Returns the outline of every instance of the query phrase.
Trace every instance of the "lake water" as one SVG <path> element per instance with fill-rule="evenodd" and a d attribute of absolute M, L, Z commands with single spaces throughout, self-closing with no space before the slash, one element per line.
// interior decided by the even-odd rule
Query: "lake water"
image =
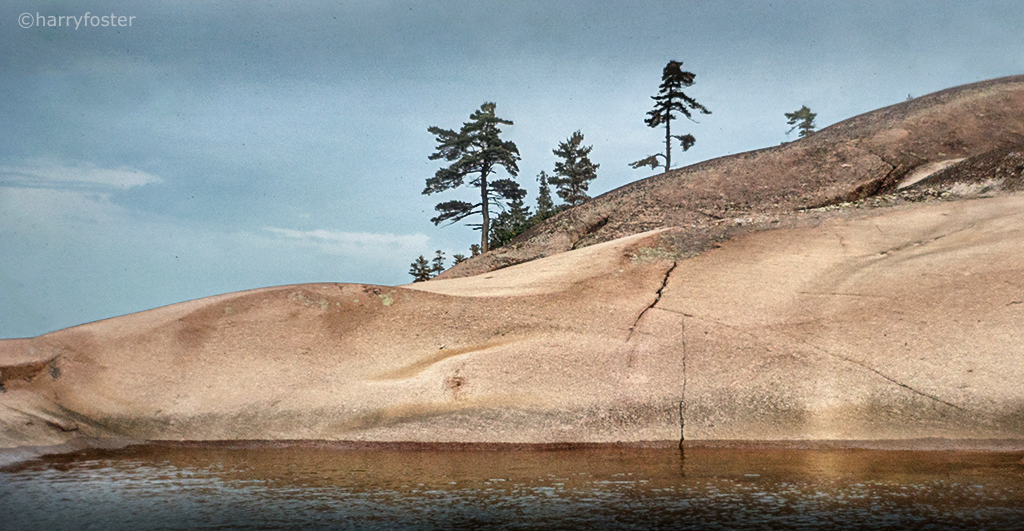
<path fill-rule="evenodd" d="M 0 529 L 481 529 L 1024 529 L 1024 466 L 1019 452 L 987 453 L 983 452 L 708 448 L 688 448 L 683 460 L 678 449 L 609 447 L 573 449 L 502 448 L 448 449 L 344 449 L 325 447 L 175 447 L 146 445 L 45 458 L 0 470 Z"/>

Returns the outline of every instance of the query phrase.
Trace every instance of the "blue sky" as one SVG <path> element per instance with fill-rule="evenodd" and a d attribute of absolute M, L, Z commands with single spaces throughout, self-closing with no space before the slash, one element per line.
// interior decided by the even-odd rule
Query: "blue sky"
<path fill-rule="evenodd" d="M 689 93 L 714 113 L 677 126 L 697 137 L 696 147 L 673 160 L 682 165 L 788 141 L 783 114 L 808 104 L 821 127 L 873 109 L 960 84 L 1024 72 L 1024 12 L 1017 1 L 855 2 L 678 1 L 674 2 L 495 1 L 415 2 L 358 0 L 334 2 L 43 2 L 11 0 L 0 6 L 0 244 L 0 337 L 30 336 L 73 325 L 209 295 L 271 285 L 325 281 L 397 284 L 409 282 L 409 263 L 419 254 L 466 252 L 478 234 L 465 226 L 434 227 L 433 206 L 444 199 L 470 199 L 470 191 L 423 197 L 421 190 L 440 165 L 427 159 L 436 144 L 427 127 L 457 128 L 485 101 L 496 101 L 498 115 L 516 122 L 503 130 L 522 152 L 519 181 L 535 200 L 537 173 L 554 168 L 553 147 L 581 129 L 600 168 L 591 190 L 593 196 L 652 174 L 627 165 L 659 150 L 663 133 L 643 124 L 667 60 L 679 60 L 698 76 Z M 131 27 L 39 27 L 39 17 L 82 15 L 134 16 Z M 18 25 L 26 12 L 34 27 Z"/>

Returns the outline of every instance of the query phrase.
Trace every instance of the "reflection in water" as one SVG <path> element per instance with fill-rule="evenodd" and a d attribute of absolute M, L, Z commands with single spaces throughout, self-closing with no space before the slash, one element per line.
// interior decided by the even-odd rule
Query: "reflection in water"
<path fill-rule="evenodd" d="M 632 448 L 610 447 L 567 450 L 510 449 L 428 450 L 344 450 L 324 448 L 184 448 L 140 446 L 118 451 L 100 451 L 48 458 L 0 471 L 0 528 L 5 529 L 267 529 L 442 529 L 487 527 L 517 529 L 716 529 L 861 529 L 1018 529 L 1024 526 L 1024 467 L 1015 453 L 929 452 L 769 449 L 687 448 L 684 460 L 677 448 Z"/>

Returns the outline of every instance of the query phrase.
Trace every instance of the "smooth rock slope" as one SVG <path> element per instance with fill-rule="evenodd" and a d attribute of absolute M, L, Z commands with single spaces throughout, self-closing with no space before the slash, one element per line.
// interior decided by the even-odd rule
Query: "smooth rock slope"
<path fill-rule="evenodd" d="M 517 246 L 483 256 L 441 279 L 399 287 L 335 284 L 283 286 L 221 295 L 61 330 L 34 338 L 0 340 L 0 448 L 24 453 L 148 440 L 318 440 L 536 443 L 698 440 L 1024 440 L 1024 213 L 1024 78 L 1010 78 L 930 96 L 879 117 L 853 119 L 819 138 L 680 170 L 595 199 L 524 236 Z M 911 148 L 925 162 L 897 171 L 871 157 L 893 161 Z M 823 165 L 801 178 L 816 159 L 822 164 L 842 155 L 861 177 Z M 582 237 L 570 225 L 598 211 L 605 221 Z M 742 212 L 717 199 L 760 189 Z M 757 180 L 752 160 L 766 157 L 781 169 Z M 785 164 L 785 157 L 818 149 L 822 158 Z M 840 151 L 831 142 L 853 129 L 869 136 L 848 140 Z M 694 177 L 711 168 L 731 168 L 703 184 Z M 942 108 L 960 118 L 941 121 Z M 525 263 L 491 270 L 512 260 Z"/>

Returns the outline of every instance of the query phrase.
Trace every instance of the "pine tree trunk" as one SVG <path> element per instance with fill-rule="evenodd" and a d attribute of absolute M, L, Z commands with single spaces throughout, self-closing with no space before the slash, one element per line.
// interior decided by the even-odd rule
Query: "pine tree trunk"
<path fill-rule="evenodd" d="M 486 253 L 489 249 L 489 219 L 487 186 L 486 171 L 481 174 L 481 196 L 482 202 L 481 211 L 482 215 L 481 234 L 481 253 Z"/>
<path fill-rule="evenodd" d="M 671 166 L 671 137 L 670 128 L 671 120 L 667 118 L 665 122 L 666 126 L 666 151 L 665 155 L 666 159 L 665 166 L 666 172 L 670 170 Z"/>

